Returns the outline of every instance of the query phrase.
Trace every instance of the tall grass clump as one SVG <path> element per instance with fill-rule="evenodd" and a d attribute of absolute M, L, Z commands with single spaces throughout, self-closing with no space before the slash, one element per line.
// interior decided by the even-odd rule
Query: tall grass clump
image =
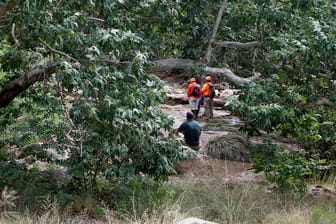
<path fill-rule="evenodd" d="M 115 187 L 115 196 L 110 204 L 114 207 L 118 215 L 122 216 L 131 214 L 132 217 L 141 217 L 145 213 L 152 213 L 152 211 L 156 211 L 160 212 L 161 209 L 166 207 L 172 204 L 176 194 L 174 190 L 168 187 L 163 186 L 162 183 L 156 182 L 148 178 L 135 178 L 121 183 Z"/>
<path fill-rule="evenodd" d="M 235 132 L 230 134 L 215 137 L 208 142 L 204 150 L 207 155 L 213 158 L 225 160 L 239 161 L 244 162 L 251 162 L 250 149 L 249 151 L 250 145 L 247 138 L 240 133 L 239 132 Z"/>
<path fill-rule="evenodd" d="M 184 199 L 182 203 L 181 211 L 202 219 L 220 223 L 258 223 L 264 216 L 268 209 L 262 206 L 264 205 L 263 193 L 259 186 L 253 184 L 239 185 L 233 187 L 230 185 L 226 185 L 215 183 L 205 184 L 199 183 L 194 185 L 190 184 L 187 191 L 185 193 Z M 186 186 L 176 186 L 176 190 L 181 189 L 186 189 Z"/>
<path fill-rule="evenodd" d="M 0 220 L 6 219 L 15 216 L 15 212 L 13 210 L 15 207 L 15 203 L 18 197 L 17 196 L 15 191 L 13 190 L 11 190 L 6 187 L 1 191 L 0 200 Z"/>
<path fill-rule="evenodd" d="M 3 212 L 1 214 L 0 224 L 48 224 L 52 223 L 52 224 L 56 223 L 73 224 L 78 223 L 71 219 L 66 219 L 60 212 L 60 208 L 57 202 L 46 199 L 41 204 L 40 209 L 34 214 L 27 210 L 23 213 L 17 212 L 9 212 L 9 210 L 6 210 Z M 17 197 L 10 194 L 8 194 L 10 201 L 18 199 Z M 7 203 L 7 204 L 12 206 L 14 204 L 5 201 L 1 199 L 1 204 Z M 2 196 L 6 190 L 4 188 Z"/>
<path fill-rule="evenodd" d="M 135 202 L 135 198 L 132 198 L 133 207 L 133 211 L 129 213 L 122 216 L 123 220 L 117 223 L 138 224 L 147 224 L 151 223 L 170 224 L 178 223 L 181 220 L 187 217 L 187 214 L 181 212 L 181 207 L 183 199 L 182 195 L 175 201 L 169 201 L 172 203 L 163 203 L 158 207 L 154 210 L 147 210 L 141 213 L 138 212 Z M 109 224 L 115 224 L 116 220 L 113 216 L 107 213 L 106 218 Z"/>
<path fill-rule="evenodd" d="M 285 210 L 285 209 L 278 211 L 274 211 L 267 215 L 264 220 L 264 223 L 271 224 L 309 224 L 310 222 L 310 210 L 307 208 L 299 208 L 295 207 L 290 210 Z M 318 223 L 313 223 L 316 224 Z"/>

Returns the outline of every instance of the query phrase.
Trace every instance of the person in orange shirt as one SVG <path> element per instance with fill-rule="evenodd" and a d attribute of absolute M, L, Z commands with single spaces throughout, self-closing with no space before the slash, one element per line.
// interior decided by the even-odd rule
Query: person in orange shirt
<path fill-rule="evenodd" d="M 211 81 L 213 81 L 212 80 L 211 76 L 207 76 L 205 80 L 205 83 L 202 88 L 202 93 L 204 97 L 204 116 L 210 118 L 214 117 L 213 116 L 214 100 L 213 101 L 214 95 L 214 87 Z"/>
<path fill-rule="evenodd" d="M 189 81 L 188 87 L 187 90 L 187 96 L 189 100 L 189 103 L 191 108 L 191 112 L 194 114 L 194 118 L 197 119 L 198 117 L 199 110 L 198 109 L 198 101 L 202 94 L 200 85 L 196 83 L 196 82 L 195 78 L 191 78 Z"/>

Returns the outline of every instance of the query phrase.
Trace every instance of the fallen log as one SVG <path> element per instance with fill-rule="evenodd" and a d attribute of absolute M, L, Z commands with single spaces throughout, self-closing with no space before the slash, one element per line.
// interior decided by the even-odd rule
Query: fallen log
<path fill-rule="evenodd" d="M 169 94 L 168 93 L 167 98 L 164 103 L 169 105 L 184 104 L 189 104 L 188 98 L 187 98 L 186 94 Z M 217 107 L 223 107 L 225 104 L 226 103 L 224 99 L 217 97 L 215 98 L 214 99 L 214 106 Z"/>

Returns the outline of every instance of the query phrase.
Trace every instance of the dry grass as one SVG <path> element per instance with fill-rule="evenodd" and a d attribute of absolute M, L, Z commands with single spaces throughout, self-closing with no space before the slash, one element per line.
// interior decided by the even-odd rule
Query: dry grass
<path fill-rule="evenodd" d="M 10 217 L 0 219 L 0 224 L 45 224 L 49 223 L 76 224 L 148 224 L 156 223 L 165 224 L 174 224 L 188 217 L 195 217 L 214 222 L 225 224 L 253 223 L 276 224 L 315 224 L 336 223 L 335 206 L 335 202 L 329 201 L 312 200 L 305 197 L 301 197 L 297 195 L 280 195 L 269 191 L 261 185 L 250 183 L 244 185 L 238 186 L 209 185 L 200 183 L 186 185 L 173 187 L 179 195 L 174 202 L 164 207 L 154 211 L 146 211 L 139 216 L 135 206 L 133 211 L 121 218 L 117 218 L 114 212 L 105 207 L 105 215 L 98 220 L 88 218 L 85 214 L 79 214 L 76 216 L 65 216 L 59 213 L 59 208 L 56 202 L 45 203 L 43 208 L 48 208 L 43 214 L 37 215 L 32 215 L 28 213 L 20 214 Z"/>
<path fill-rule="evenodd" d="M 89 215 L 90 206 L 97 205 L 95 201 L 83 198 L 82 204 L 88 206 L 86 210 L 79 214 L 73 215 L 66 211 L 60 213 L 59 204 L 54 200 L 47 199 L 42 203 L 37 215 L 26 212 L 22 214 L 17 213 L 13 213 L 13 201 L 16 197 L 15 193 L 7 189 L 2 192 L 2 199 L 0 203 L 5 210 L 0 219 L 0 224 L 45 224 L 49 223 L 70 224 L 148 224 L 156 223 L 161 224 L 176 224 L 181 220 L 188 217 L 195 217 L 214 222 L 225 224 L 238 224 L 242 223 L 255 224 L 259 223 L 270 224 L 317 224 L 336 223 L 336 215 L 335 200 L 328 198 L 315 198 L 294 194 L 290 195 L 282 194 L 270 191 L 264 183 L 249 182 L 229 184 L 219 181 L 225 177 L 220 165 L 217 169 L 212 169 L 210 173 L 206 173 L 202 179 L 194 176 L 194 182 L 183 182 L 183 180 L 173 184 L 168 182 L 164 187 L 168 188 L 177 194 L 175 200 L 167 200 L 161 199 L 160 203 L 162 206 L 153 211 L 146 210 L 140 213 L 141 209 L 136 204 L 136 198 L 131 199 L 133 202 L 133 210 L 123 217 L 117 217 L 115 212 L 101 205 L 104 211 L 102 216 L 96 219 Z M 196 165 L 200 170 L 195 173 L 207 167 L 202 163 L 201 167 L 197 162 Z M 329 181 L 334 187 L 335 177 Z M 211 176 L 211 183 L 205 176 Z"/>
<path fill-rule="evenodd" d="M 137 215 L 136 208 L 134 208 L 134 212 L 124 217 L 124 219 L 127 223 L 132 224 L 149 224 L 153 223 L 168 224 L 172 224 L 176 223 L 189 216 L 185 213 L 181 213 L 181 208 L 183 197 L 183 193 L 172 205 L 161 208 L 158 210 L 150 212 L 144 212 L 140 217 Z M 111 224 L 116 223 L 114 219 L 109 220 L 108 224 Z"/>
<path fill-rule="evenodd" d="M 293 210 L 289 210 L 275 211 L 271 213 L 266 215 L 265 219 L 263 221 L 264 224 L 310 224 L 311 217 L 311 213 L 310 209 L 306 208 L 293 208 Z"/>
<path fill-rule="evenodd" d="M 326 208 L 310 206 L 304 205 L 302 204 L 297 206 L 276 211 L 274 211 L 266 216 L 262 223 L 269 224 L 332 224 L 336 223 L 336 219 L 335 208 Z M 316 203 L 319 204 L 320 202 Z"/>
<path fill-rule="evenodd" d="M 2 191 L 0 197 L 0 219 L 10 218 L 11 217 L 15 216 L 15 212 L 12 211 L 13 208 L 15 208 L 15 202 L 17 199 L 16 192 L 5 187 Z"/>
<path fill-rule="evenodd" d="M 240 133 L 235 132 L 228 135 L 224 135 L 216 137 L 210 140 L 205 147 L 204 152 L 209 156 L 213 158 L 230 160 L 234 161 L 249 162 L 251 161 L 249 147 L 250 149 L 250 146 L 246 137 L 242 136 L 242 134 Z"/>

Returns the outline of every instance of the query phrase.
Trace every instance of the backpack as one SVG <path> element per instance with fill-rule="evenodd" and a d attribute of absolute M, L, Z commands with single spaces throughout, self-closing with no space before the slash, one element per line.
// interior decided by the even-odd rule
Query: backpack
<path fill-rule="evenodd" d="M 196 83 L 193 87 L 193 90 L 190 95 L 195 97 L 199 97 L 201 94 L 201 90 L 199 85 L 197 84 Z"/>
<path fill-rule="evenodd" d="M 214 98 L 216 94 L 215 92 L 215 88 L 213 84 L 209 84 L 210 92 L 210 96 L 209 94 L 210 98 Z"/>

